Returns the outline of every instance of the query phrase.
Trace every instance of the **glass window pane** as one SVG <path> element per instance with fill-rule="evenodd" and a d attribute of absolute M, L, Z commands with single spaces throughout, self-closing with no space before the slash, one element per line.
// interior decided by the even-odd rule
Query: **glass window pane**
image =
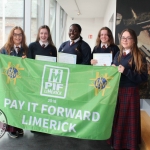
<path fill-rule="evenodd" d="M 44 13 L 45 9 L 44 7 L 45 1 L 43 0 L 32 0 L 32 6 L 31 21 L 31 42 L 35 41 L 37 36 L 38 28 L 42 25 L 44 24 Z"/>
<path fill-rule="evenodd" d="M 56 0 L 50 0 L 50 28 L 53 42 L 56 43 Z"/>
<path fill-rule="evenodd" d="M 64 40 L 64 32 L 65 28 L 66 18 L 67 14 L 65 12 L 61 7 L 60 9 L 60 19 L 59 17 L 60 21 L 59 28 L 60 33 L 58 34 L 60 34 L 60 38 L 59 42 L 62 43 Z"/>
<path fill-rule="evenodd" d="M 0 37 L 0 48 L 4 45 L 7 40 L 9 34 L 11 29 L 15 26 L 19 26 L 23 28 L 24 22 L 24 0 L 0 0 L 0 34 L 1 32 Z"/>

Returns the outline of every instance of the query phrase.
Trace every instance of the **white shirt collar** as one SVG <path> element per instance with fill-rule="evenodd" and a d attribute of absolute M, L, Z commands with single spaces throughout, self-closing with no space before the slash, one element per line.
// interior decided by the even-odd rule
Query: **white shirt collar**
<path fill-rule="evenodd" d="M 74 41 L 74 43 L 78 42 L 80 39 L 80 37 L 75 40 L 72 40 L 70 38 L 70 46 L 72 43 L 72 41 Z"/>
<path fill-rule="evenodd" d="M 21 44 L 17 46 L 14 44 L 14 49 L 18 55 L 18 49 L 15 47 L 17 47 L 21 48 Z"/>
<path fill-rule="evenodd" d="M 126 55 L 132 51 L 130 49 L 126 50 L 124 48 L 123 52 L 126 52 Z"/>
<path fill-rule="evenodd" d="M 101 44 L 101 49 L 104 44 L 107 49 L 108 45 L 103 43 L 102 43 Z"/>
<path fill-rule="evenodd" d="M 40 45 L 43 46 L 41 45 L 45 44 L 45 47 L 47 47 L 49 43 L 48 42 L 48 41 L 44 43 L 41 41 L 39 40 Z"/>

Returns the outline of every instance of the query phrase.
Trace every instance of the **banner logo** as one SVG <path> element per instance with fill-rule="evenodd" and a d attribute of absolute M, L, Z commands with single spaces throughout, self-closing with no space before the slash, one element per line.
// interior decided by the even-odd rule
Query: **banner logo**
<path fill-rule="evenodd" d="M 105 92 L 106 88 L 110 88 L 110 86 L 108 86 L 108 80 L 112 79 L 114 77 L 108 77 L 108 74 L 103 75 L 105 76 L 100 77 L 100 73 L 98 72 L 96 72 L 96 78 L 95 79 L 91 79 L 89 80 L 94 80 L 94 82 L 89 86 L 94 86 L 95 88 L 95 95 L 98 95 L 99 92 L 102 91 L 102 96 L 106 95 L 105 94 Z"/>
<path fill-rule="evenodd" d="M 17 78 L 21 78 L 21 74 L 20 74 L 19 70 L 24 70 L 24 68 L 19 68 L 19 64 L 18 64 L 15 66 L 10 63 L 12 62 L 9 62 L 8 65 L 8 67 L 4 69 L 4 70 L 3 74 L 7 76 L 7 84 L 11 82 L 13 79 L 14 85 L 16 84 L 16 80 Z"/>
<path fill-rule="evenodd" d="M 97 89 L 101 89 L 101 90 L 105 88 L 107 84 L 107 80 L 105 78 L 101 77 L 100 77 L 96 79 L 94 83 L 94 84 Z"/>
<path fill-rule="evenodd" d="M 63 100 L 66 96 L 68 86 L 69 74 L 70 73 L 69 68 L 61 67 L 52 66 L 48 65 L 45 65 L 44 68 L 42 78 L 41 88 L 40 95 L 45 96 L 59 98 L 63 98 Z"/>
<path fill-rule="evenodd" d="M 0 112 L 0 139 L 5 133 L 7 124 L 7 120 L 5 115 L 1 109 Z"/>

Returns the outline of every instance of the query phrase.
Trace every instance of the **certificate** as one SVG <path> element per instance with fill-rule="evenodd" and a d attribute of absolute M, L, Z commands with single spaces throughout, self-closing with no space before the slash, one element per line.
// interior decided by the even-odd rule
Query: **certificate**
<path fill-rule="evenodd" d="M 93 55 L 93 59 L 96 59 L 98 63 L 94 65 L 97 66 L 110 66 L 112 62 L 112 53 L 94 53 Z"/>
<path fill-rule="evenodd" d="M 49 56 L 37 55 L 36 55 L 35 59 L 38 60 L 47 61 L 52 62 L 56 62 L 56 57 Z"/>
<path fill-rule="evenodd" d="M 77 56 L 73 54 L 63 53 L 58 53 L 57 62 L 71 64 L 76 64 L 76 58 Z"/>

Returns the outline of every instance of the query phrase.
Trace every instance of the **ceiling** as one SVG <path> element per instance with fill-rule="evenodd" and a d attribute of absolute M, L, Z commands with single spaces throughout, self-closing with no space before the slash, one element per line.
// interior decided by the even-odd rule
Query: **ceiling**
<path fill-rule="evenodd" d="M 107 9 L 107 4 L 109 0 L 57 0 L 57 1 L 59 4 L 71 18 L 103 18 L 105 13 L 106 7 Z M 79 9 L 81 14 L 79 16 L 78 13 L 78 7 Z M 77 6 L 76 4 L 77 2 Z"/>

